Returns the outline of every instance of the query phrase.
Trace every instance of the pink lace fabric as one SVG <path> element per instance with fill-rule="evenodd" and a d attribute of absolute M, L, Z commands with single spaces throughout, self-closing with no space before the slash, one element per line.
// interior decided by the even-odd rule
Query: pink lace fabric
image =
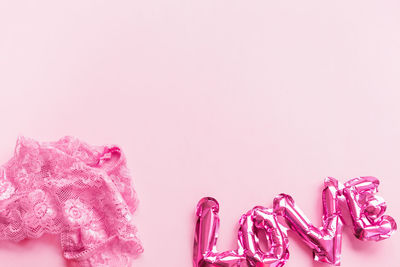
<path fill-rule="evenodd" d="M 131 266 L 131 259 L 143 251 L 141 244 L 136 234 L 136 229 L 133 223 L 132 216 L 137 205 L 137 198 L 131 183 L 131 178 L 127 170 L 125 156 L 117 146 L 90 146 L 72 137 L 65 137 L 56 142 L 48 142 L 40 143 L 31 139 L 20 137 L 17 142 L 14 157 L 0 168 L 0 240 L 19 241 L 26 238 L 38 238 L 45 233 L 60 234 L 64 257 L 72 262 L 74 266 L 84 267 L 114 267 Z"/>

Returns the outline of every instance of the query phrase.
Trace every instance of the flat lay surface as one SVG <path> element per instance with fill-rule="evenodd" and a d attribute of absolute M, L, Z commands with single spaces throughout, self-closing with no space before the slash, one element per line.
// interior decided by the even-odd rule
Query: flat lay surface
<path fill-rule="evenodd" d="M 0 1 L 0 117 L 1 121 L 0 160 L 3 164 L 12 157 L 18 136 L 23 135 L 41 141 L 55 141 L 68 134 L 94 145 L 117 144 L 125 153 L 140 203 L 134 217 L 145 251 L 132 265 L 136 267 L 165 266 L 191 267 L 196 205 L 203 196 L 211 196 L 219 200 L 221 224 L 218 247 L 220 251 L 236 248 L 238 221 L 241 215 L 257 205 L 271 207 L 274 197 L 280 193 L 290 194 L 315 225 L 320 225 L 322 213 L 321 191 L 325 177 L 331 176 L 343 182 L 358 176 L 376 176 L 381 182 L 379 195 L 388 202 L 387 214 L 393 216 L 400 224 L 400 153 L 400 32 L 400 2 L 345 1 L 327 2 L 315 1 L 255 2 L 233 1 L 72 1 Z M 58 236 L 45 235 L 38 240 L 25 240 L 17 244 L 0 240 L 0 265 L 9 267 L 40 266 L 62 267 L 68 265 L 62 257 Z M 400 260 L 400 233 L 380 242 L 361 242 L 351 235 L 350 227 L 343 231 L 342 266 L 396 267 Z M 313 262 L 311 252 L 294 234 L 289 234 L 289 267 L 330 266 Z"/>

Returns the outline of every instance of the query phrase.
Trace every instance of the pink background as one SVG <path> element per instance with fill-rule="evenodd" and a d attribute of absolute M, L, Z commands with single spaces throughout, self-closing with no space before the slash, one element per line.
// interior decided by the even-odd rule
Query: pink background
<path fill-rule="evenodd" d="M 64 135 L 74 135 L 92 144 L 116 143 L 125 150 L 141 203 L 135 218 L 145 247 L 145 252 L 133 265 L 137 267 L 172 266 L 186 267 L 191 265 L 195 205 L 201 197 L 210 195 L 220 200 L 222 221 L 219 250 L 234 248 L 237 222 L 241 214 L 256 205 L 270 206 L 274 197 L 281 192 L 291 194 L 315 224 L 320 224 L 321 213 L 320 193 L 324 177 L 332 176 L 344 181 L 357 176 L 372 175 L 381 178 L 381 194 L 389 203 L 388 212 L 400 222 L 400 29 L 400 1 L 265 1 L 188 0 L 110 1 L 0 1 L 0 117 L 1 121 L 0 160 L 4 162 L 11 157 L 17 136 L 24 135 L 44 141 L 57 139 Z M 387 267 L 400 266 L 400 233 L 381 243 L 366 243 L 356 240 L 347 229 L 344 234 L 342 266 Z M 47 236 L 39 240 L 27 240 L 18 245 L 0 241 L 0 266 L 65 266 L 56 237 Z M 288 267 L 323 266 L 312 261 L 311 252 L 292 234 Z"/>

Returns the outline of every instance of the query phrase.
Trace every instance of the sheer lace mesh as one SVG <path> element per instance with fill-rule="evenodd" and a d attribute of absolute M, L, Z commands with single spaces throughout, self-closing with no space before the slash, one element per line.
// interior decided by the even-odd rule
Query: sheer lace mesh
<path fill-rule="evenodd" d="M 114 267 L 130 266 L 131 256 L 136 256 L 143 251 L 141 244 L 136 235 L 136 229 L 132 221 L 132 216 L 137 205 L 137 199 L 131 183 L 131 178 L 127 170 L 125 156 L 117 146 L 90 146 L 72 137 L 65 137 L 56 142 L 40 143 L 31 139 L 20 137 L 17 142 L 14 157 L 0 168 L 0 239 L 5 240 L 19 241 L 26 238 L 38 238 L 45 233 L 60 234 L 64 257 L 74 262 L 75 266 L 95 267 L 100 266 Z"/>

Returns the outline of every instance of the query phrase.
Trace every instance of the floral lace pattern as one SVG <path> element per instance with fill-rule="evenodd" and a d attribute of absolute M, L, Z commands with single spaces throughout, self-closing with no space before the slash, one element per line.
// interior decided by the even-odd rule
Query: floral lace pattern
<path fill-rule="evenodd" d="M 84 267 L 93 267 L 130 266 L 132 257 L 139 255 L 143 250 L 141 244 L 136 235 L 136 229 L 132 221 L 132 216 L 137 205 L 137 200 L 126 165 L 126 160 L 121 150 L 116 146 L 90 146 L 72 137 L 65 137 L 56 142 L 48 142 L 40 143 L 28 138 L 20 137 L 17 142 L 14 157 L 0 168 L 0 240 L 19 241 L 26 238 L 37 238 L 45 233 L 60 234 L 64 257 L 72 261 L 75 266 Z"/>

